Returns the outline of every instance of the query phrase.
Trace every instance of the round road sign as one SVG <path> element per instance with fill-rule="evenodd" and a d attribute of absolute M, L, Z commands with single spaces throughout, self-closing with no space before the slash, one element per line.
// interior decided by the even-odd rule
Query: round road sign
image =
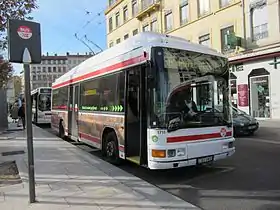
<path fill-rule="evenodd" d="M 18 35 L 23 39 L 30 39 L 32 36 L 32 32 L 31 28 L 30 28 L 26 26 L 20 26 L 17 31 Z"/>

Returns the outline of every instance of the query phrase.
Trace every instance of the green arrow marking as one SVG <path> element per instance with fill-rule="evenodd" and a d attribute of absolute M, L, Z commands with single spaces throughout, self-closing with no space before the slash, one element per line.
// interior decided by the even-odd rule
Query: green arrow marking
<path fill-rule="evenodd" d="M 120 112 L 124 111 L 123 110 L 123 106 L 121 104 L 120 106 Z"/>

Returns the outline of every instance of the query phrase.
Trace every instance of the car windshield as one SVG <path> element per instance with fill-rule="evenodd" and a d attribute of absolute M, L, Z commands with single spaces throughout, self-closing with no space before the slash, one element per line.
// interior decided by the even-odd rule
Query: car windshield
<path fill-rule="evenodd" d="M 51 94 L 40 94 L 39 97 L 38 105 L 38 109 L 41 111 L 51 111 Z"/>
<path fill-rule="evenodd" d="M 214 56 L 206 55 L 198 53 L 163 48 L 162 53 L 156 55 L 161 55 L 163 64 L 161 64 L 157 59 L 157 71 L 155 80 L 156 86 L 153 90 L 153 101 L 152 120 L 151 127 L 168 128 L 169 131 L 185 128 L 196 127 L 207 127 L 225 125 L 227 125 L 231 120 L 228 101 L 229 90 L 227 80 L 222 77 L 220 77 L 218 73 L 225 71 L 227 67 L 227 63 L 225 59 L 221 59 Z M 216 104 L 220 106 L 222 111 L 220 112 L 215 109 Z"/>

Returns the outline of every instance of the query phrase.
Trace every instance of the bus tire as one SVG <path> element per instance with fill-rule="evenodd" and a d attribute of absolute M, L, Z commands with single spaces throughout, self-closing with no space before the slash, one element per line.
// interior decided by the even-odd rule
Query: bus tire
<path fill-rule="evenodd" d="M 65 137 L 65 132 L 64 128 L 62 124 L 62 120 L 59 124 L 59 138 L 64 139 Z"/>
<path fill-rule="evenodd" d="M 107 133 L 104 139 L 105 141 L 105 146 L 104 151 L 106 155 L 106 158 L 111 164 L 118 165 L 120 164 L 119 152 L 117 138 L 115 132 L 111 132 Z"/>

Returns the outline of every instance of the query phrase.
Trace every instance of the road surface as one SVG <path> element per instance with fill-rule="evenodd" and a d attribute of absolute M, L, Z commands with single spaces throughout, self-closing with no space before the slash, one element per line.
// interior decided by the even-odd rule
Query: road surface
<path fill-rule="evenodd" d="M 235 155 L 225 160 L 219 162 L 210 167 L 194 167 L 165 171 L 150 171 L 130 163 L 126 163 L 120 166 L 122 169 L 135 175 L 189 202 L 206 210 L 237 210 L 242 209 L 251 210 L 280 210 L 280 128 L 268 126 L 266 127 L 261 127 L 255 136 L 238 138 L 236 140 L 236 151 Z M 100 156 L 100 152 L 93 148 L 84 145 L 76 144 L 81 148 L 91 153 L 91 154 Z"/>

